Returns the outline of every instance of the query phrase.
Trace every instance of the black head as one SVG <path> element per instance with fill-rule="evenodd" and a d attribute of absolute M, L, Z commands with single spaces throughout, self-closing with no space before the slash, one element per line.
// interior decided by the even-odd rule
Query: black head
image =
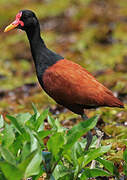
<path fill-rule="evenodd" d="M 38 25 L 38 21 L 36 16 L 34 12 L 30 10 L 23 10 L 19 12 L 22 13 L 20 20 L 24 23 L 24 26 L 21 26 L 21 23 L 18 27 L 19 29 L 26 30 L 29 28 L 33 28 L 37 26 Z"/>
<path fill-rule="evenodd" d="M 39 24 L 38 21 L 38 20 L 34 12 L 30 10 L 21 10 L 16 16 L 15 22 L 14 20 L 10 25 L 6 27 L 5 32 L 6 32 L 12 29 L 16 28 L 21 29 L 27 31 L 27 30 L 35 27 Z"/>

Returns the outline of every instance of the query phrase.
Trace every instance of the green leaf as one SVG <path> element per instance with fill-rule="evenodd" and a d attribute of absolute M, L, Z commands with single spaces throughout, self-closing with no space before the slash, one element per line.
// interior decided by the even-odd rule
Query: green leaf
<path fill-rule="evenodd" d="M 80 180 L 88 180 L 87 176 L 86 176 L 85 172 L 83 172 L 80 177 Z"/>
<path fill-rule="evenodd" d="M 26 159 L 21 162 L 18 166 L 19 170 L 24 174 L 24 178 L 26 178 L 28 174 L 29 170 L 27 173 L 27 169 L 31 163 L 34 157 L 36 157 L 37 151 L 36 149 L 34 152 L 33 150 L 33 152 L 29 154 L 30 155 L 26 157 Z M 31 174 L 29 173 L 30 176 L 32 173 L 31 171 Z"/>
<path fill-rule="evenodd" d="M 37 109 L 34 103 L 32 103 L 32 107 L 34 111 L 34 113 L 36 117 L 36 120 L 40 115 L 40 114 Z"/>
<path fill-rule="evenodd" d="M 5 116 L 12 122 L 16 129 L 20 134 L 24 134 L 22 133 L 24 132 L 16 118 L 12 116 L 8 115 Z"/>
<path fill-rule="evenodd" d="M 1 170 L 0 173 L 0 180 L 7 180 Z"/>
<path fill-rule="evenodd" d="M 12 126 L 7 124 L 8 123 L 5 123 L 5 127 L 3 131 L 1 132 L 3 133 L 2 144 L 3 146 L 8 147 L 12 144 L 13 144 L 15 138 L 15 134 L 14 134 Z"/>
<path fill-rule="evenodd" d="M 33 176 L 32 175 L 32 180 L 41 180 L 40 176 L 41 178 L 44 173 L 45 173 L 43 165 L 41 163 L 41 168 L 39 173 L 37 175 Z M 42 180 L 44 180 L 43 178 Z"/>
<path fill-rule="evenodd" d="M 111 175 L 115 175 L 118 176 L 119 174 L 118 170 L 112 161 L 110 161 L 103 159 L 99 157 L 96 159 L 96 160 L 102 164 L 103 164 L 103 165 L 105 168 L 106 169 L 111 173 L 113 174 Z"/>
<path fill-rule="evenodd" d="M 62 127 L 58 119 L 55 119 L 55 125 L 57 129 L 57 132 L 63 132 L 67 129 L 63 127 Z"/>
<path fill-rule="evenodd" d="M 48 122 L 50 125 L 52 127 L 56 129 L 58 128 L 56 128 L 55 119 L 54 118 L 48 115 Z"/>
<path fill-rule="evenodd" d="M 1 129 L 4 125 L 4 122 L 3 115 L 0 115 L 0 127 Z"/>
<path fill-rule="evenodd" d="M 21 180 L 23 176 L 23 173 L 15 166 L 7 162 L 0 162 L 0 168 L 4 174 L 4 175 L 7 179 L 8 180 Z"/>
<path fill-rule="evenodd" d="M 41 165 L 42 159 L 42 154 L 41 150 L 38 150 L 37 152 L 27 167 L 26 171 L 25 172 L 25 178 L 29 177 L 30 176 L 36 175 L 40 172 L 41 168 L 40 163 Z"/>
<path fill-rule="evenodd" d="M 127 149 L 125 149 L 125 151 L 123 153 L 123 158 L 126 163 L 127 163 Z"/>
<path fill-rule="evenodd" d="M 8 148 L 10 149 L 11 149 L 11 150 L 15 157 L 16 155 L 17 157 L 17 154 L 20 148 L 21 150 L 23 146 L 23 140 L 22 135 L 21 135 L 18 133 L 14 134 L 16 135 L 15 140 L 13 143 L 14 144 L 10 144 L 12 145 Z"/>
<path fill-rule="evenodd" d="M 16 117 L 16 118 L 18 122 L 21 126 L 24 126 L 27 121 L 31 118 L 31 114 L 29 113 L 21 113 L 23 114 L 18 114 Z"/>
<path fill-rule="evenodd" d="M 96 117 L 93 117 L 85 121 L 83 121 L 76 125 L 71 129 L 69 130 L 66 137 L 67 139 L 67 141 L 64 147 L 65 151 L 73 146 L 74 143 L 82 136 L 91 129 L 96 126 L 97 120 L 98 120 L 98 116 L 94 116 Z"/>
<path fill-rule="evenodd" d="M 32 133 L 30 134 L 31 140 L 31 151 L 33 151 L 38 148 L 39 143 L 38 142 L 34 135 Z"/>
<path fill-rule="evenodd" d="M 67 174 L 59 179 L 60 180 L 73 180 L 74 179 L 73 172 L 69 174 Z M 85 180 L 85 179 L 84 178 L 84 180 Z"/>
<path fill-rule="evenodd" d="M 26 142 L 28 143 L 25 142 L 22 149 L 21 156 L 21 161 L 25 160 L 27 156 L 31 153 L 31 147 L 30 143 Z"/>
<path fill-rule="evenodd" d="M 62 147 L 64 143 L 64 140 L 63 133 L 54 133 L 56 134 L 52 135 L 48 141 L 47 146 L 49 151 L 52 152 L 53 156 L 56 156 Z"/>
<path fill-rule="evenodd" d="M 4 160 L 11 164 L 16 165 L 16 160 L 14 156 L 9 150 L 4 147 L 0 146 L 0 152 Z"/>
<path fill-rule="evenodd" d="M 71 149 L 70 154 L 71 158 L 73 162 L 73 166 L 76 168 L 77 165 L 78 167 L 78 159 L 83 153 L 82 149 L 79 143 L 80 142 L 76 142 Z"/>
<path fill-rule="evenodd" d="M 56 180 L 58 180 L 62 177 L 68 174 L 70 174 L 70 170 L 64 166 L 62 165 L 57 165 L 53 173 L 53 175 L 55 179 Z"/>
<path fill-rule="evenodd" d="M 36 118 L 36 114 L 32 115 L 28 121 L 27 121 L 25 125 L 30 129 L 34 130 L 35 128 Z"/>
<path fill-rule="evenodd" d="M 79 164 L 83 167 L 84 167 L 93 160 L 107 152 L 108 152 L 111 147 L 110 145 L 106 146 L 103 146 L 97 149 L 93 149 L 89 151 L 86 155 L 82 156 L 78 159 Z"/>
<path fill-rule="evenodd" d="M 123 166 L 123 171 L 126 176 L 127 176 L 127 166 L 126 162 Z"/>
<path fill-rule="evenodd" d="M 127 149 L 125 149 L 125 151 L 123 153 L 123 158 L 125 162 L 123 167 L 124 169 L 124 173 L 127 177 Z"/>
<path fill-rule="evenodd" d="M 38 146 L 39 144 L 42 149 L 46 147 L 45 146 L 42 140 L 39 136 L 38 133 L 35 132 L 33 133 L 35 138 L 37 139 L 38 144 Z"/>
<path fill-rule="evenodd" d="M 36 122 L 35 125 L 35 130 L 37 131 L 41 125 L 41 123 L 42 125 L 47 116 L 49 112 L 49 110 L 47 108 L 46 110 L 42 112 L 40 116 L 38 117 Z"/>
<path fill-rule="evenodd" d="M 88 168 L 85 168 L 84 171 L 81 176 L 81 180 L 84 180 L 84 176 L 88 178 L 92 178 L 93 177 L 94 178 L 99 176 L 103 177 L 101 176 L 110 176 L 112 175 L 108 173 L 108 172 L 101 169 L 96 168 L 92 169 Z"/>
<path fill-rule="evenodd" d="M 50 130 L 46 130 L 38 132 L 38 136 L 42 139 L 43 139 L 52 133 L 51 132 Z"/>

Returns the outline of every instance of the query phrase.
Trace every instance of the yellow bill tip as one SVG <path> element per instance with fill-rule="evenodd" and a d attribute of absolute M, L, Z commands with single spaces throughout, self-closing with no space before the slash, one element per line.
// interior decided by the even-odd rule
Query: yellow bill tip
<path fill-rule="evenodd" d="M 12 24 L 8 25 L 5 29 L 4 32 L 7 32 L 15 28 L 16 26 L 17 28 L 17 25 Z"/>

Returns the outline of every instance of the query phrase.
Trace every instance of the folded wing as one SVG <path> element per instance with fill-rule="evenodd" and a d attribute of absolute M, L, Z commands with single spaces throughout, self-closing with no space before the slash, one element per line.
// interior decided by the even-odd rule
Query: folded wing
<path fill-rule="evenodd" d="M 112 92 L 96 80 L 89 72 L 79 65 L 71 61 L 69 61 L 64 59 L 59 61 L 55 64 L 47 69 L 44 74 L 43 77 L 44 88 L 47 93 L 60 104 L 61 104 L 67 107 L 70 105 L 80 105 L 80 107 L 85 108 L 90 108 L 102 106 L 117 107 L 123 107 L 123 103 L 112 94 Z"/>

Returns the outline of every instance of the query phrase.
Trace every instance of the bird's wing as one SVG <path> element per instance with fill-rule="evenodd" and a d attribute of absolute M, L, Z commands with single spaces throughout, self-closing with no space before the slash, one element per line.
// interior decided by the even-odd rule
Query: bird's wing
<path fill-rule="evenodd" d="M 109 90 L 96 80 L 89 72 L 79 65 L 71 61 L 65 60 L 65 59 L 59 61 L 55 64 L 47 69 L 43 75 L 43 78 L 44 88 L 47 93 L 60 104 L 80 104 L 82 105 L 95 107 L 102 106 L 109 106 L 109 103 L 113 104 L 112 103 L 117 101 L 117 98 L 115 98 L 110 90 Z M 118 99 L 118 103 L 121 103 Z"/>

